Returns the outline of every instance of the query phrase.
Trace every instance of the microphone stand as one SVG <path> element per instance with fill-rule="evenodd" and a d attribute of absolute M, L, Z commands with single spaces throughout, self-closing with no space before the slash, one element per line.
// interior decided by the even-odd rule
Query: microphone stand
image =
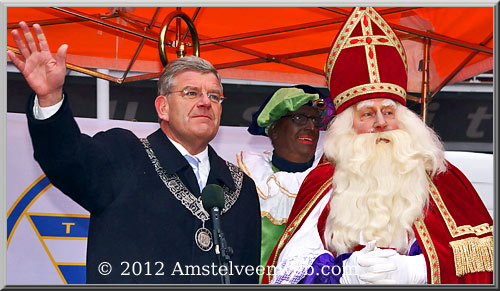
<path fill-rule="evenodd" d="M 211 209 L 213 225 L 214 238 L 215 252 L 217 255 L 220 266 L 225 266 L 227 272 L 223 276 L 221 273 L 221 280 L 222 284 L 230 284 L 229 272 L 229 268 L 228 263 L 233 253 L 232 248 L 228 246 L 224 235 L 220 227 L 220 209 L 216 206 Z"/>

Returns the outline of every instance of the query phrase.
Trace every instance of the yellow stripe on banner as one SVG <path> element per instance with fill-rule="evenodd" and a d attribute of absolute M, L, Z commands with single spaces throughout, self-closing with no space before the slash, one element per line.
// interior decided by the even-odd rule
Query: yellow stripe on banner
<path fill-rule="evenodd" d="M 7 217 L 9 217 L 11 213 L 14 209 L 16 205 L 17 205 L 27 192 L 31 190 L 32 186 L 33 187 L 41 180 L 47 175 L 43 174 L 38 178 L 31 184 L 26 188 L 26 189 L 17 199 L 12 205 L 7 214 Z"/>
<path fill-rule="evenodd" d="M 40 241 L 47 254 L 51 261 L 54 267 L 57 271 L 60 277 L 64 284 L 68 284 L 67 282 L 54 259 L 44 241 L 34 223 L 29 215 L 26 216 L 31 225 Z"/>
<path fill-rule="evenodd" d="M 86 218 L 90 218 L 90 215 L 88 214 L 66 214 L 50 213 L 46 213 L 30 212 L 29 215 L 40 216 L 46 216 L 63 217 L 71 217 Z"/>
<path fill-rule="evenodd" d="M 34 216 L 42 216 L 63 217 L 69 217 L 86 218 L 90 218 L 90 215 L 86 214 L 63 214 L 49 213 L 45 213 L 29 212 L 27 216 L 33 215 Z M 88 238 L 86 237 L 69 237 L 63 236 L 65 237 L 53 236 L 42 236 L 40 235 L 41 238 L 46 239 L 68 240 L 88 240 Z"/>
<path fill-rule="evenodd" d="M 50 236 L 39 236 L 44 239 L 48 239 L 65 240 L 88 240 L 88 238 L 86 237 L 66 237 Z"/>
<path fill-rule="evenodd" d="M 20 215 L 18 219 L 14 225 L 7 240 L 7 249 L 8 249 L 12 237 L 20 222 L 25 215 L 27 211 L 33 204 L 45 191 L 49 189 L 52 185 L 50 182 L 45 188 L 38 193 L 26 207 Z M 7 217 L 9 217 L 10 213 L 24 196 L 27 192 L 31 190 L 31 188 L 35 186 L 41 179 L 45 178 L 46 174 L 44 174 L 41 176 L 34 182 L 20 195 L 16 201 L 12 206 Z"/>

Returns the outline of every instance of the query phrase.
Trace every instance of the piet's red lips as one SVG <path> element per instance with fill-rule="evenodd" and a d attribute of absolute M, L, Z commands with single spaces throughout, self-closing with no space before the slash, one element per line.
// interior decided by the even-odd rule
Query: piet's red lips
<path fill-rule="evenodd" d="M 313 143 L 313 137 L 311 136 L 299 136 L 298 139 L 298 141 L 305 144 L 312 145 Z"/>

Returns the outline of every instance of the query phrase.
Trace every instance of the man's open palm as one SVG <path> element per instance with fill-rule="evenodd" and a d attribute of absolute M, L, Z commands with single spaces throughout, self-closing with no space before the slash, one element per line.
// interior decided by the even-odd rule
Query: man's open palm
<path fill-rule="evenodd" d="M 24 59 L 24 61 L 14 53 L 8 50 L 8 55 L 14 64 L 21 72 L 30 86 L 36 93 L 38 97 L 40 105 L 44 107 L 52 105 L 60 101 L 62 94 L 62 87 L 64 83 L 66 70 L 66 54 L 68 46 L 64 44 L 60 46 L 55 58 L 51 54 L 49 47 L 42 29 L 38 24 L 34 24 L 33 28 L 38 40 L 40 51 L 29 28 L 25 22 L 20 22 L 20 26 L 27 44 L 25 44 L 17 30 L 12 31 L 13 38 Z"/>

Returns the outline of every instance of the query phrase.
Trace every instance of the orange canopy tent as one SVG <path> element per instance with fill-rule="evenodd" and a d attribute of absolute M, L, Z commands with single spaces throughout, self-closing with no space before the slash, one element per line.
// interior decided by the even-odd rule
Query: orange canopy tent
<path fill-rule="evenodd" d="M 176 51 L 183 47 L 186 54 L 197 54 L 208 60 L 218 68 L 223 78 L 289 83 L 303 83 L 318 86 L 326 86 L 323 70 L 331 44 L 350 11 L 348 7 L 125 7 L 7 7 L 8 31 L 17 28 L 19 21 L 24 20 L 29 24 L 38 23 L 42 25 L 53 53 L 63 43 L 69 44 L 68 57 L 68 68 L 119 83 L 155 78 L 162 69 L 161 52 L 167 61 L 177 57 Z M 429 99 L 445 85 L 464 80 L 493 69 L 493 7 L 376 7 L 402 40 L 408 58 L 409 78 L 408 91 Z M 123 71 L 123 76 L 119 78 L 95 72 L 99 68 Z M 9 33 L 7 41 L 8 47 L 12 49 L 15 45 Z"/>

